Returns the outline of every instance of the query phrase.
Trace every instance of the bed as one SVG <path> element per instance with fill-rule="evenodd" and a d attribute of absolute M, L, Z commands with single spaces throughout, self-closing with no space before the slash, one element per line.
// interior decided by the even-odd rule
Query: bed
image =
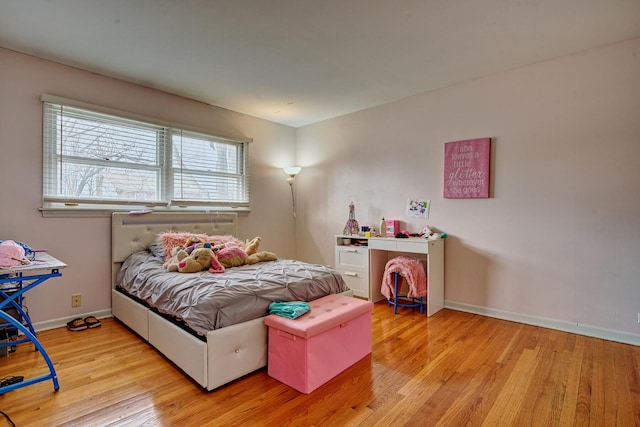
<path fill-rule="evenodd" d="M 113 213 L 112 218 L 112 312 L 115 317 L 148 342 L 205 389 L 212 390 L 267 365 L 267 330 L 263 323 L 265 308 L 255 307 L 254 302 L 240 304 L 248 308 L 233 319 L 225 313 L 218 313 L 211 322 L 197 320 L 190 324 L 182 319 L 178 320 L 163 308 L 152 307 L 148 298 L 154 291 L 141 292 L 137 295 L 129 295 L 121 289 L 118 279 L 124 279 L 132 263 L 146 262 L 149 245 L 156 241 L 158 235 L 167 232 L 187 232 L 196 234 L 237 236 L 237 213 L 149 213 L 141 215 L 133 215 L 126 213 Z M 318 292 L 352 294 L 337 273 L 331 271 L 341 282 L 340 288 L 314 288 L 311 294 L 297 292 L 294 283 L 283 286 L 294 295 L 314 299 L 321 296 Z M 267 268 L 267 264 L 281 262 L 280 268 L 286 269 L 288 277 L 292 268 L 300 269 L 300 263 L 289 259 L 256 264 L 260 268 Z M 203 275 L 222 277 L 237 268 L 239 274 L 245 267 L 237 267 L 219 275 L 210 273 L 172 274 L 176 276 Z M 274 296 L 268 291 L 269 299 Z M 310 270 L 315 265 L 309 264 Z M 243 274 L 249 274 L 247 269 Z"/>

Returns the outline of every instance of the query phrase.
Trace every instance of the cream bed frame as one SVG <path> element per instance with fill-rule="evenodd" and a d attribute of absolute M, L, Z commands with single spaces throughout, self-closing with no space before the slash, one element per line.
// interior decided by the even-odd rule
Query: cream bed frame
<path fill-rule="evenodd" d="M 237 235 L 237 214 L 233 213 L 212 214 L 204 213 L 150 213 L 137 216 L 124 213 L 113 213 L 112 221 L 112 314 L 158 350 L 200 385 L 208 390 L 212 390 L 267 365 L 267 330 L 262 318 L 208 332 L 206 338 L 206 342 L 199 339 L 135 301 L 115 290 L 116 277 L 122 263 L 130 254 L 146 249 L 148 244 L 155 240 L 157 234 L 168 231 L 181 231 L 214 235 Z"/>

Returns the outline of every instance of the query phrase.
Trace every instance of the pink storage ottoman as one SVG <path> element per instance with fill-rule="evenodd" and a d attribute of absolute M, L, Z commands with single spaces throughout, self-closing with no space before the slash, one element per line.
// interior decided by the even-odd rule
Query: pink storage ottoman
<path fill-rule="evenodd" d="M 276 315 L 270 315 L 265 318 L 265 324 L 269 327 L 268 356 L 268 375 L 290 386 L 303 393 L 309 393 L 328 381 L 367 355 L 371 353 L 371 314 L 374 303 L 337 294 L 323 297 L 309 303 L 311 307 L 309 312 L 296 319 L 291 319 Z"/>

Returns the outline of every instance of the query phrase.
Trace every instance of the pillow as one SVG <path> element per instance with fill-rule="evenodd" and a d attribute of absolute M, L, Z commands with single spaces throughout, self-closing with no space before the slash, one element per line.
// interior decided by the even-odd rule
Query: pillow
<path fill-rule="evenodd" d="M 166 232 L 158 235 L 158 239 L 162 244 L 164 252 L 164 259 L 166 260 L 170 258 L 172 250 L 176 247 L 181 246 L 190 238 L 197 238 L 206 243 L 207 242 L 214 246 L 218 244 L 229 243 L 233 243 L 244 248 L 244 242 L 241 241 L 234 237 L 229 235 L 221 236 L 210 236 L 206 234 L 200 234 L 185 232 Z"/>
<path fill-rule="evenodd" d="M 156 257 L 162 260 L 164 260 L 165 256 L 164 251 L 164 246 L 161 241 L 157 240 L 148 245 L 148 250 Z"/>

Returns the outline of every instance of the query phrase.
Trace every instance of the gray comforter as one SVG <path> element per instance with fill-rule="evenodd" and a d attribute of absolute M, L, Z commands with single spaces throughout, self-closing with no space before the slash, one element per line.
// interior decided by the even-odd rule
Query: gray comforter
<path fill-rule="evenodd" d="M 127 293 L 142 300 L 159 311 L 183 321 L 194 331 L 201 335 L 206 335 L 207 331 L 254 319 L 267 315 L 269 303 L 276 301 L 310 301 L 329 294 L 339 293 L 348 289 L 339 273 L 326 266 L 305 263 L 293 260 L 279 260 L 226 269 L 223 274 L 213 274 L 208 272 L 192 273 L 167 272 L 162 266 L 162 261 L 146 251 L 133 254 L 124 262 L 118 275 L 118 286 Z"/>

